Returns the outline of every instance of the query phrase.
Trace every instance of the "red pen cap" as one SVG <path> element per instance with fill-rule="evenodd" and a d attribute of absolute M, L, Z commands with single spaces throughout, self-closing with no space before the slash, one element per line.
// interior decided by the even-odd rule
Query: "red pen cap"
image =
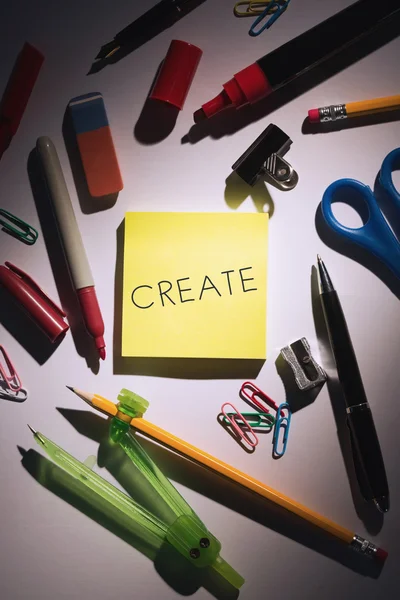
<path fill-rule="evenodd" d="M 166 56 L 161 66 L 160 71 L 150 94 L 150 98 L 160 100 L 173 105 L 182 110 L 184 104 L 199 63 L 202 54 L 202 50 L 192 44 L 178 40 L 172 40 Z"/>
<path fill-rule="evenodd" d="M 0 282 L 8 291 L 20 304 L 26 311 L 32 319 L 42 330 L 53 343 L 69 329 L 69 325 L 64 320 L 66 315 L 41 289 L 29 275 L 7 261 L 4 265 L 0 265 Z"/>

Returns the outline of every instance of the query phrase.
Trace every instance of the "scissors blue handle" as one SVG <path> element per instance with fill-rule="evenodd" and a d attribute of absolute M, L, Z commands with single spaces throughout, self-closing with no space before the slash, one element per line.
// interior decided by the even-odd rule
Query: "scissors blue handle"
<path fill-rule="evenodd" d="M 373 254 L 389 267 L 394 274 L 400 279 L 400 244 L 392 231 L 381 210 L 374 194 L 370 187 L 358 181 L 351 179 L 341 179 L 332 183 L 324 193 L 321 205 L 322 213 L 327 224 L 338 234 L 362 247 Z M 350 192 L 355 192 L 362 198 L 368 210 L 368 218 L 361 228 L 352 228 L 342 225 L 335 217 L 332 211 L 332 203 L 339 200 Z M 387 199 L 391 204 L 392 211 L 400 227 L 400 194 L 394 186 L 392 172 L 400 167 L 400 148 L 397 148 L 387 155 L 383 162 L 379 176 L 379 184 L 386 194 Z"/>

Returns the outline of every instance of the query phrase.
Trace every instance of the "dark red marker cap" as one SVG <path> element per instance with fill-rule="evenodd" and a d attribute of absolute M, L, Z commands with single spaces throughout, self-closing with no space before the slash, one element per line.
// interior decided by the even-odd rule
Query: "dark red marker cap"
<path fill-rule="evenodd" d="M 66 316 L 64 312 L 45 294 L 32 278 L 23 271 L 10 263 L 6 261 L 5 266 L 0 265 L 0 282 L 23 308 L 53 343 L 70 328 L 64 320 Z"/>
<path fill-rule="evenodd" d="M 178 40 L 172 40 L 166 56 L 162 64 L 157 78 L 153 88 L 150 94 L 150 98 L 166 102 L 173 105 L 182 110 L 184 104 L 199 63 L 202 54 L 202 50 L 192 44 Z"/>

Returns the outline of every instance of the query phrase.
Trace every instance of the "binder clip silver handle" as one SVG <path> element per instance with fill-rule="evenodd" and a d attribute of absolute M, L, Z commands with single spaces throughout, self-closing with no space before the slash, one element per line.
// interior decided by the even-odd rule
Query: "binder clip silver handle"
<path fill-rule="evenodd" d="M 281 190 L 286 191 L 293 189 L 297 184 L 299 179 L 297 173 L 290 164 L 279 155 L 274 152 L 267 160 L 264 167 L 266 175 L 272 179 L 275 185 Z"/>

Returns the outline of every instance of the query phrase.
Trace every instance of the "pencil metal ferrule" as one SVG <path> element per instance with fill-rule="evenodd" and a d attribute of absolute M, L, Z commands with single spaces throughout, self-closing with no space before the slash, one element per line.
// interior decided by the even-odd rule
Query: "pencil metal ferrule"
<path fill-rule="evenodd" d="M 378 548 L 376 545 L 362 537 L 356 534 L 355 534 L 350 544 L 350 547 L 359 553 L 373 558 L 377 555 Z"/>
<path fill-rule="evenodd" d="M 318 109 L 320 118 L 320 122 L 326 122 L 338 120 L 347 118 L 347 112 L 345 104 L 340 104 L 338 105 L 333 105 L 322 107 Z"/>

